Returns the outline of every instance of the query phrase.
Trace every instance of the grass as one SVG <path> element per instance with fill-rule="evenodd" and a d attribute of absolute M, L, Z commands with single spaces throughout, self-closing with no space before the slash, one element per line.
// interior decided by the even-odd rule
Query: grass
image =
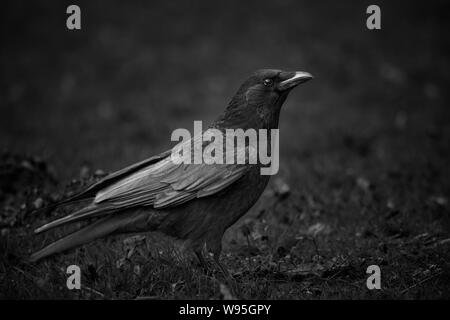
<path fill-rule="evenodd" d="M 6 4 L 5 25 L 15 25 L 15 31 L 7 34 L 2 51 L 2 99 L 0 103 L 0 145 L 5 149 L 0 162 L 0 297 L 11 299 L 115 299 L 119 298 L 202 299 L 233 297 L 247 299 L 412 299 L 449 298 L 449 226 L 449 146 L 450 139 L 448 101 L 448 40 L 440 35 L 450 21 L 441 1 L 403 6 L 382 1 L 382 31 L 367 31 L 364 22 L 365 4 L 360 2 L 304 4 L 290 1 L 259 3 L 227 2 L 226 8 L 206 2 L 139 6 L 121 3 L 107 7 L 81 1 L 83 20 L 82 31 L 74 34 L 64 29 L 64 7 L 48 2 L 36 4 Z M 193 120 L 211 120 L 220 112 L 245 76 L 261 66 L 310 71 L 316 78 L 291 94 L 283 108 L 280 123 L 280 170 L 254 208 L 225 234 L 222 260 L 236 280 L 230 282 L 218 272 L 205 273 L 161 235 L 143 234 L 144 238 L 117 237 L 99 241 L 35 265 L 25 261 L 28 254 L 70 229 L 35 237 L 31 229 L 62 214 L 66 211 L 33 213 L 34 209 L 78 190 L 104 174 L 96 170 L 111 171 L 167 149 L 171 130 L 182 126 L 192 130 Z M 82 269 L 82 291 L 66 290 L 66 268 L 75 263 Z M 366 289 L 366 268 L 373 264 L 381 266 L 381 290 Z"/>

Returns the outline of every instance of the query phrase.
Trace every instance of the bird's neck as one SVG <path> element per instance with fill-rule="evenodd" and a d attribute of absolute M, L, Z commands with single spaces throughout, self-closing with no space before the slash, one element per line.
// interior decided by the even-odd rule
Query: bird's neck
<path fill-rule="evenodd" d="M 230 102 L 228 106 L 222 114 L 212 123 L 211 127 L 223 130 L 226 129 L 241 129 L 245 130 L 249 129 L 253 129 L 257 130 L 262 129 L 274 129 L 278 128 L 278 124 L 280 108 L 276 108 L 276 110 L 271 112 L 264 112 L 270 109 L 248 102 L 243 95 L 236 95 Z"/>

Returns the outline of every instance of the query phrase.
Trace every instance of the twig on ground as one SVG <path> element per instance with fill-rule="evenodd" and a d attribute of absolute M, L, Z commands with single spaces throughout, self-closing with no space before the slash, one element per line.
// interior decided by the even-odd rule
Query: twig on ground
<path fill-rule="evenodd" d="M 401 294 L 404 294 L 411 289 L 412 289 L 434 278 L 442 274 L 444 272 L 442 271 L 441 271 L 437 273 L 428 277 L 413 285 L 407 288 L 402 291 L 401 290 Z"/>
<path fill-rule="evenodd" d="M 83 286 L 83 289 L 92 293 L 94 293 L 102 297 L 104 297 L 106 296 L 102 293 L 96 290 L 86 286 Z"/>

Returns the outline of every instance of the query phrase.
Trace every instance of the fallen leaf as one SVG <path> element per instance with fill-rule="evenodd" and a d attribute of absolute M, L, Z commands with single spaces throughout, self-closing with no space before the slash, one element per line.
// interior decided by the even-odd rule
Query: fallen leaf
<path fill-rule="evenodd" d="M 223 300 L 236 300 L 236 299 L 231 293 L 229 289 L 225 284 L 221 283 L 220 284 L 220 291 Z"/>
<path fill-rule="evenodd" d="M 370 187 L 370 183 L 366 178 L 362 177 L 358 177 L 356 182 L 358 187 L 365 191 L 367 191 Z"/>
<path fill-rule="evenodd" d="M 38 197 L 33 203 L 34 208 L 36 209 L 40 209 L 42 207 L 44 202 L 42 198 L 40 197 Z"/>
<path fill-rule="evenodd" d="M 329 226 L 319 222 L 310 226 L 307 231 L 307 235 L 316 237 L 319 234 L 328 234 L 331 232 L 331 228 Z"/>
<path fill-rule="evenodd" d="M 288 184 L 281 178 L 278 178 L 274 180 L 274 188 L 275 194 L 279 199 L 283 199 L 287 197 L 290 193 L 290 188 Z"/>

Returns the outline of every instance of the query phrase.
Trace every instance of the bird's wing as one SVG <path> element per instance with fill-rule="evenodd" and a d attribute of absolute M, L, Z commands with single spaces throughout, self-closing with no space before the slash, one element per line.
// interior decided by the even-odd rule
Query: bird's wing
<path fill-rule="evenodd" d="M 55 203 L 51 205 L 47 209 L 73 203 L 79 201 L 94 197 L 97 192 L 114 183 L 140 170 L 141 169 L 158 162 L 167 157 L 170 156 L 171 151 L 169 150 L 162 153 L 139 162 L 126 167 L 122 169 L 109 174 L 97 182 L 93 184 L 83 191 L 72 196 L 59 202 Z"/>
<path fill-rule="evenodd" d="M 103 205 L 117 209 L 138 206 L 152 206 L 159 209 L 176 206 L 196 198 L 200 198 L 214 194 L 224 189 L 243 176 L 250 167 L 244 164 L 192 164 L 178 163 L 170 156 L 169 156 L 161 160 L 127 176 L 99 191 L 95 197 L 94 204 Z M 257 151 L 251 146 L 238 147 L 226 149 L 227 152 L 231 152 L 238 157 L 249 157 L 249 153 Z M 184 143 L 193 145 L 190 140 Z"/>
<path fill-rule="evenodd" d="M 64 224 L 73 222 L 92 217 L 99 217 L 112 214 L 121 210 L 136 207 L 149 206 L 159 209 L 173 207 L 194 199 L 208 196 L 216 193 L 226 188 L 240 178 L 252 167 L 245 164 L 187 164 L 173 160 L 173 149 L 158 156 L 151 158 L 112 174 L 78 195 L 67 203 L 81 199 L 95 196 L 93 203 L 69 215 L 46 224 L 36 229 L 35 233 L 40 233 Z M 231 155 L 242 163 L 249 163 L 248 159 L 255 158 L 258 153 L 253 145 L 233 147 L 225 146 L 224 159 Z M 191 150 L 191 154 L 195 147 L 195 141 L 198 137 L 194 138 L 176 146 L 175 154 L 187 144 Z M 226 139 L 225 145 L 230 142 Z"/>

